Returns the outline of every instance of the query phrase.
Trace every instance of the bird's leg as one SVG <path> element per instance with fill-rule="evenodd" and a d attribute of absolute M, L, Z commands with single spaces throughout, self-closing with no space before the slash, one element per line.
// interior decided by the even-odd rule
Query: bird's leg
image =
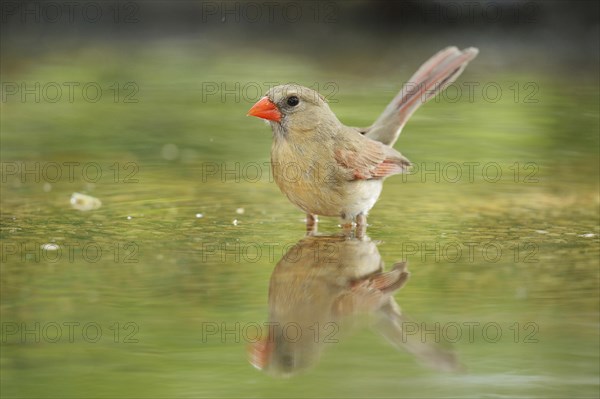
<path fill-rule="evenodd" d="M 341 225 L 344 236 L 351 237 L 353 232 L 353 224 L 350 220 L 350 222 L 342 223 Z"/>
<path fill-rule="evenodd" d="M 367 223 L 367 217 L 365 214 L 361 213 L 356 216 L 356 237 L 358 238 L 362 238 L 364 237 L 366 233 Z"/>
<path fill-rule="evenodd" d="M 317 233 L 318 227 L 318 216 L 316 215 L 308 214 L 307 212 L 306 221 L 306 227 L 307 235 L 313 235 Z"/>
<path fill-rule="evenodd" d="M 344 235 L 346 236 L 350 236 L 354 227 L 353 222 L 351 217 L 349 217 L 344 213 L 340 214 L 341 220 L 341 227 Z"/>

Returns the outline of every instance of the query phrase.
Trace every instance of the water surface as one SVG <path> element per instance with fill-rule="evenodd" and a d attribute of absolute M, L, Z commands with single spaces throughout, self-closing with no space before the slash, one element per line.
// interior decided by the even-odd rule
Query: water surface
<path fill-rule="evenodd" d="M 335 254 L 334 263 L 355 277 L 340 281 L 328 273 L 312 283 L 301 275 L 289 283 L 289 291 L 308 295 L 295 303 L 313 318 L 335 324 L 335 342 L 291 349 L 305 368 L 286 379 L 253 369 L 247 356 L 255 337 L 250 328 L 273 320 L 268 285 L 276 266 L 304 237 L 303 215 L 288 202 L 268 176 L 270 129 L 258 120 L 244 116 L 254 98 L 203 96 L 203 82 L 288 82 L 291 77 L 303 84 L 335 82 L 339 90 L 330 101 L 332 109 L 349 125 L 369 125 L 408 76 L 363 76 L 311 64 L 307 60 L 282 57 L 265 78 L 262 55 L 248 56 L 243 72 L 223 54 L 214 62 L 187 48 L 161 46 L 129 52 L 107 49 L 85 49 L 67 63 L 60 53 L 9 71 L 3 80 L 32 82 L 94 81 L 106 86 L 136 82 L 135 103 L 107 93 L 99 102 L 10 100 L 2 104 L 2 337 L 1 372 L 2 392 L 6 397 L 440 397 L 455 396 L 478 397 L 593 397 L 599 392 L 598 209 L 598 74 L 583 74 L 568 82 L 559 73 L 512 73 L 469 67 L 461 81 L 498 82 L 505 95 L 495 103 L 482 97 L 433 101 L 415 114 L 395 147 L 417 165 L 413 175 L 390 177 L 369 219 L 368 239 L 359 255 L 343 245 L 330 247 L 319 259 Z M 373 305 L 342 320 L 330 315 L 321 287 L 348 287 L 376 270 L 387 271 L 400 260 L 407 260 L 410 279 L 390 297 L 400 306 L 409 330 L 396 346 L 382 338 L 376 325 L 378 305 Z M 404 347 L 414 339 L 432 354 L 451 354 L 458 366 L 451 372 L 440 371 Z M 84 212 L 73 209 L 68 201 L 73 191 L 91 195 L 103 201 L 101 208 Z M 521 87 L 533 81 L 539 89 L 530 103 L 515 97 L 508 87 L 516 82 Z M 338 220 L 324 218 L 319 229 L 325 235 L 339 234 Z"/>

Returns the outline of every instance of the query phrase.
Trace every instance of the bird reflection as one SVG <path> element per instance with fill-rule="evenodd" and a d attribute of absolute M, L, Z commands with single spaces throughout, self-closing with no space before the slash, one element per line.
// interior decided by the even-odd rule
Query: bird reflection
<path fill-rule="evenodd" d="M 290 376 L 306 370 L 317 363 L 324 348 L 333 343 L 366 320 L 372 328 L 384 337 L 395 347 L 409 352 L 420 362 L 431 368 L 448 371 L 458 370 L 459 365 L 454 354 L 434 344 L 422 341 L 419 334 L 403 334 L 403 327 L 409 320 L 403 315 L 393 295 L 405 285 L 409 277 L 406 262 L 397 262 L 387 273 L 376 244 L 367 237 L 360 239 L 343 236 L 307 236 L 294 245 L 277 264 L 271 276 L 269 291 L 269 306 L 268 335 L 249 347 L 249 360 L 253 366 L 275 376 Z M 411 321 L 411 326 L 418 325 Z"/>

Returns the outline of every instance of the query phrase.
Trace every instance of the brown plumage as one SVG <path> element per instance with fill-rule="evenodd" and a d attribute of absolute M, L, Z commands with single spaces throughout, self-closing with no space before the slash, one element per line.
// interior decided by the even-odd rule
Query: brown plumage
<path fill-rule="evenodd" d="M 420 335 L 408 335 L 403 331 L 405 323 L 411 323 L 411 327 L 420 324 L 412 321 L 403 314 L 393 296 L 410 280 L 406 262 L 398 262 L 388 271 L 384 271 L 384 264 L 376 244 L 367 237 L 359 240 L 341 236 L 308 236 L 299 241 L 279 260 L 271 276 L 269 288 L 269 329 L 265 328 L 260 340 L 248 346 L 249 359 L 252 365 L 275 376 L 291 376 L 314 366 L 319 360 L 324 349 L 339 341 L 366 322 L 395 348 L 407 351 L 423 364 L 438 370 L 455 371 L 461 368 L 455 355 L 432 342 L 423 342 Z"/>
<path fill-rule="evenodd" d="M 313 229 L 317 215 L 341 217 L 347 226 L 354 220 L 363 226 L 366 222 L 366 215 L 376 202 L 381 192 L 383 180 L 389 176 L 408 171 L 411 162 L 392 147 L 399 136 L 404 125 L 415 110 L 454 81 L 468 64 L 478 53 L 478 49 L 470 48 L 461 51 L 454 47 L 449 47 L 436 54 L 421 67 L 388 106 L 371 127 L 361 129 L 346 126 L 339 121 L 322 96 L 309 88 L 296 85 L 283 85 L 274 87 L 252 107 L 248 114 L 269 120 L 273 131 L 273 141 L 271 159 L 274 178 L 279 187 L 292 203 L 307 213 L 307 228 Z"/>

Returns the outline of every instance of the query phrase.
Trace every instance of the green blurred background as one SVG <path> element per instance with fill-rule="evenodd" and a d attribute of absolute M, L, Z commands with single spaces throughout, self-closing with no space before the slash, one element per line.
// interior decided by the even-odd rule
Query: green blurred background
<path fill-rule="evenodd" d="M 285 1 L 267 2 L 155 1 L 107 2 L 2 2 L 0 155 L 2 163 L 1 200 L 1 397 L 486 397 L 598 397 L 599 391 L 599 20 L 598 2 L 579 1 L 525 2 L 499 1 L 451 2 Z M 460 373 L 440 373 L 420 366 L 409 354 L 394 350 L 368 328 L 357 329 L 339 344 L 330 346 L 312 369 L 291 379 L 276 379 L 252 368 L 246 360 L 246 339 L 234 335 L 203 338 L 203 325 L 267 322 L 269 277 L 285 248 L 303 238 L 303 215 L 289 203 L 269 177 L 270 127 L 244 114 L 271 85 L 293 82 L 318 89 L 344 124 L 367 127 L 417 68 L 431 55 L 449 45 L 478 47 L 481 51 L 452 88 L 416 112 L 395 146 L 417 166 L 413 174 L 387 179 L 381 198 L 369 216 L 369 232 L 387 265 L 407 257 L 412 279 L 395 298 L 412 320 L 428 323 L 498 323 L 504 333 L 498 341 L 461 339 L 450 345 L 466 369 Z M 68 201 L 75 191 L 101 199 L 102 207 L 88 211 L 74 210 Z M 81 331 L 89 322 L 102 329 L 96 343 Z M 337 220 L 323 219 L 320 228 L 323 233 L 338 233 Z M 535 342 L 525 341 L 527 323 L 536 326 Z M 61 326 L 61 336 L 55 340 L 54 325 Z M 67 325 L 75 326 L 72 340 Z"/>

